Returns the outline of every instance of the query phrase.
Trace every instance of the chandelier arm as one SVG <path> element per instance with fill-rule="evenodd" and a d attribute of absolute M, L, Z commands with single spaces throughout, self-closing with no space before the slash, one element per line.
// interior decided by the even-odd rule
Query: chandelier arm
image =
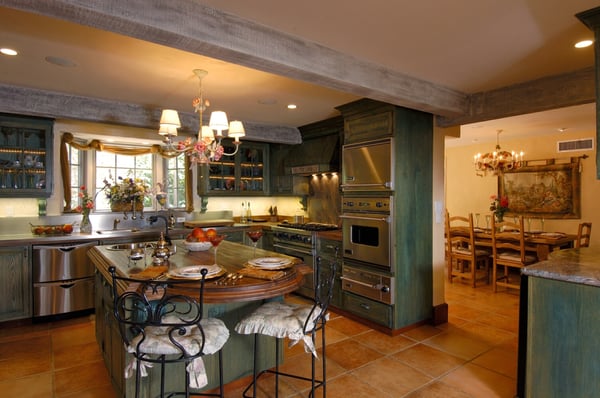
<path fill-rule="evenodd" d="M 224 156 L 234 156 L 238 152 L 241 142 L 234 142 L 235 146 L 236 146 L 235 150 L 231 153 L 223 153 Z"/>

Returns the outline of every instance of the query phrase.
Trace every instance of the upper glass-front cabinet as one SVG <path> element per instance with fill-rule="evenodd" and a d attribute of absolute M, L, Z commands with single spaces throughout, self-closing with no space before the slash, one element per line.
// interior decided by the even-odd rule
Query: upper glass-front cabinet
<path fill-rule="evenodd" d="M 268 144 L 262 144 L 242 142 L 237 154 L 233 156 L 224 156 L 218 161 L 199 165 L 198 172 L 198 195 L 264 195 L 268 194 Z M 225 153 L 230 153 L 235 150 L 235 146 L 224 140 Z"/>
<path fill-rule="evenodd" d="M 0 114 L 0 197 L 47 197 L 51 196 L 52 182 L 52 133 L 53 121 L 49 119 L 16 116 L 14 115 Z"/>

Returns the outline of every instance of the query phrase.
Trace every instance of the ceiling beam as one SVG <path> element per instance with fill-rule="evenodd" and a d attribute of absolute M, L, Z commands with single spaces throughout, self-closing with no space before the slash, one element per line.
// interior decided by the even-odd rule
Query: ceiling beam
<path fill-rule="evenodd" d="M 469 110 L 466 114 L 453 118 L 437 117 L 437 124 L 441 127 L 455 126 L 544 111 L 589 103 L 596 101 L 595 86 L 595 73 L 594 68 L 590 67 L 570 73 L 546 77 L 486 92 L 477 93 L 469 96 Z"/>
<path fill-rule="evenodd" d="M 100 123 L 146 128 L 158 132 L 161 110 L 150 108 L 135 104 L 124 103 L 37 89 L 0 84 L 0 112 L 55 118 L 60 118 Z M 302 142 L 300 131 L 295 127 L 276 126 L 244 121 L 244 126 L 247 140 L 287 144 L 298 144 Z M 182 125 L 180 131 L 182 135 L 195 136 L 198 130 L 198 118 L 196 114 L 179 112 Z"/>
<path fill-rule="evenodd" d="M 125 35 L 189 52 L 222 60 L 232 63 L 397 105 L 449 117 L 465 114 L 468 109 L 467 95 L 440 85 L 411 77 L 390 69 L 331 49 L 317 44 L 188 0 L 108 0 L 89 2 L 70 0 L 0 0 L 0 4 L 32 13 L 45 15 Z"/>

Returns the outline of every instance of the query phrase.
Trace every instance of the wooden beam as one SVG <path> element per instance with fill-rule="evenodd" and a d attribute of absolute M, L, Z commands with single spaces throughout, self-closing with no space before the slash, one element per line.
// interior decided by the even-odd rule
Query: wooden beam
<path fill-rule="evenodd" d="M 595 79 L 594 83 L 596 99 L 596 143 L 600 141 L 600 6 L 577 14 L 575 16 L 591 30 L 594 32 L 595 40 L 594 39 L 595 61 L 595 70 L 594 68 Z M 600 179 L 600 150 L 599 152 L 596 145 L 596 151 L 597 179 Z"/>
<path fill-rule="evenodd" d="M 26 115 L 68 119 L 145 128 L 158 131 L 161 110 L 148 108 L 135 104 L 124 103 L 43 90 L 0 84 L 0 112 Z M 300 131 L 296 128 L 292 127 L 268 125 L 244 121 L 247 140 L 288 144 L 298 144 L 302 142 Z M 199 122 L 196 113 L 179 113 L 182 126 L 180 133 L 196 136 Z"/>
<path fill-rule="evenodd" d="M 313 42 L 308 41 L 203 5 L 191 0 L 110 0 L 87 2 L 72 0 L 0 0 L 0 4 L 13 8 L 57 18 L 121 34 L 271 73 L 413 109 L 450 117 L 461 115 L 467 112 L 467 96 L 457 91 L 422 80 L 411 77 L 385 67 L 338 52 Z"/>
<path fill-rule="evenodd" d="M 543 111 L 594 102 L 596 98 L 594 87 L 594 68 L 590 67 L 566 74 L 551 76 L 486 92 L 477 93 L 469 96 L 469 111 L 463 115 L 453 118 L 437 117 L 437 126 L 446 127 L 460 125 Z"/>

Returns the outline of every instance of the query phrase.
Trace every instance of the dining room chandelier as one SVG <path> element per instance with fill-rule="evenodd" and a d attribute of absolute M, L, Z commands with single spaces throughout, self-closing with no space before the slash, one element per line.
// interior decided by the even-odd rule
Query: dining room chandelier
<path fill-rule="evenodd" d="M 489 174 L 496 176 L 510 170 L 515 170 L 521 167 L 524 153 L 513 151 L 509 152 L 501 149 L 499 142 L 500 133 L 504 130 L 497 130 L 497 143 L 494 151 L 483 154 L 479 153 L 474 156 L 474 163 L 477 176 L 485 176 Z"/>
<path fill-rule="evenodd" d="M 202 80 L 209 73 L 201 69 L 194 69 L 193 71 L 199 82 L 199 96 L 193 99 L 192 104 L 194 111 L 199 114 L 199 130 L 196 140 L 189 139 L 175 143 L 174 139 L 177 135 L 177 130 L 181 125 L 177 111 L 170 109 L 164 109 L 161 114 L 159 134 L 163 136 L 166 146 L 162 149 L 162 153 L 167 156 L 174 156 L 183 152 L 187 153 L 192 163 L 206 163 L 220 160 L 222 156 L 232 156 L 236 154 L 241 144 L 240 138 L 245 136 L 245 130 L 242 122 L 237 120 L 229 122 L 226 113 L 222 111 L 212 111 L 208 125 L 204 125 L 203 113 L 210 105 L 209 101 L 204 99 L 202 85 Z M 236 149 L 230 153 L 225 152 L 222 143 L 224 136 L 224 131 L 228 131 L 228 137 L 232 138 Z"/>

